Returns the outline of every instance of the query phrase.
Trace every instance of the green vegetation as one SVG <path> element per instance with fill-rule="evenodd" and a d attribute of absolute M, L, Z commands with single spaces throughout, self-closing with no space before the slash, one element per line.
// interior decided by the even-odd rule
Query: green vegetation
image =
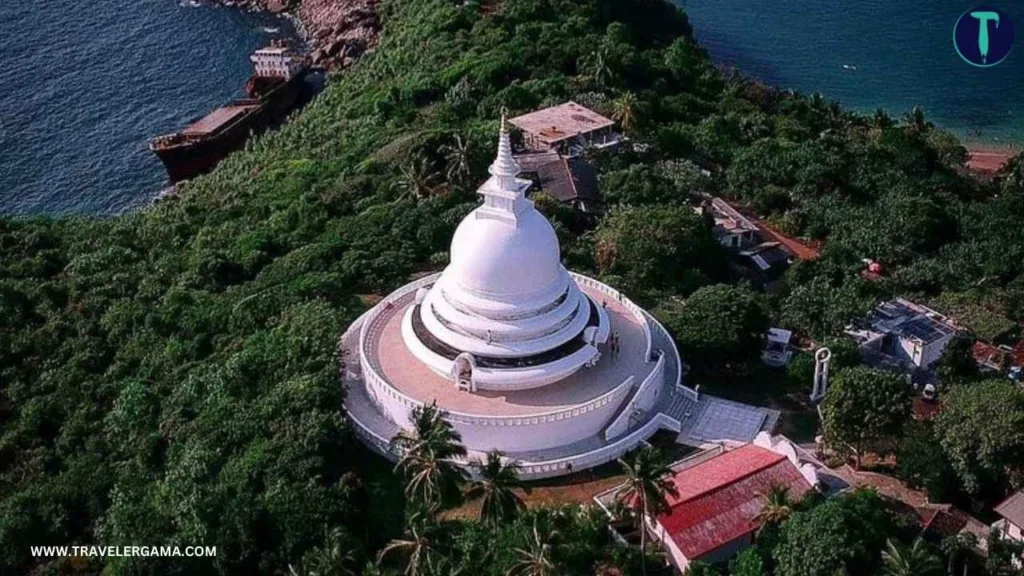
<path fill-rule="evenodd" d="M 957 386 L 945 395 L 942 412 L 935 418 L 936 435 L 961 483 L 966 490 L 975 494 L 987 492 L 997 498 L 1010 481 L 1018 482 L 1024 455 L 1024 391 L 1007 380 L 993 380 L 970 385 Z"/>
<path fill-rule="evenodd" d="M 888 538 L 898 535 L 898 526 L 877 495 L 869 491 L 857 491 L 844 496 L 832 498 L 807 510 L 797 512 L 782 526 L 779 543 L 772 554 L 776 564 L 775 574 L 782 576 L 821 576 L 839 573 L 852 574 L 873 574 L 881 562 L 880 552 Z"/>
<path fill-rule="evenodd" d="M 824 414 L 824 439 L 836 451 L 853 453 L 857 468 L 859 468 L 864 450 L 871 448 L 881 452 L 892 451 L 893 446 L 886 446 L 886 442 L 894 438 L 899 438 L 910 415 L 912 404 L 911 388 L 901 376 L 888 372 L 861 366 L 837 370 L 832 378 L 822 406 Z"/>
<path fill-rule="evenodd" d="M 175 197 L 151 209 L 108 219 L 0 220 L 0 571 L 7 573 L 211 574 L 336 573 L 359 571 L 393 539 L 383 570 L 420 558 L 424 573 L 454 573 L 453 557 L 467 574 L 503 574 L 516 565 L 535 572 L 550 561 L 569 574 L 592 574 L 605 563 L 636 574 L 644 564 L 613 544 L 599 517 L 579 509 L 530 511 L 494 528 L 474 521 L 439 525 L 420 520 L 445 504 L 443 457 L 436 454 L 402 469 L 425 479 L 406 502 L 398 475 L 354 440 L 343 415 L 336 341 L 344 328 L 364 310 L 363 296 L 388 292 L 418 271 L 444 264 L 453 227 L 475 204 L 473 189 L 485 176 L 501 108 L 518 113 L 571 98 L 615 117 L 644 148 L 594 154 L 612 209 L 590 232 L 552 202 L 537 202 L 553 216 L 569 263 L 616 285 L 643 303 L 681 301 L 696 318 L 732 310 L 713 300 L 719 290 L 742 299 L 741 319 L 715 336 L 714 347 L 743 346 L 762 322 L 742 288 L 701 287 L 737 281 L 710 233 L 711 224 L 686 206 L 698 192 L 713 191 L 750 205 L 788 232 L 826 241 L 821 260 L 792 267 L 780 292 L 761 304 L 773 321 L 818 337 L 831 335 L 875 298 L 896 294 L 972 294 L 966 301 L 1017 323 L 1024 315 L 1024 179 L 1019 159 L 993 184 L 962 175 L 963 148 L 916 111 L 904 121 L 854 114 L 816 96 L 808 98 L 719 74 L 691 38 L 686 18 L 663 0 L 507 0 L 500 2 L 429 0 L 383 0 L 383 42 L 280 131 L 262 137 Z M 858 495 L 795 513 L 780 529 L 781 547 L 761 560 L 780 574 L 822 574 L 821 570 L 877 568 L 888 531 L 864 529 L 871 512 L 832 510 Z M 935 423 L 958 476 L 971 486 L 1019 467 L 1020 401 L 1000 388 L 1001 413 L 989 419 L 967 389 L 947 401 L 956 413 L 987 428 L 976 438 L 957 421 Z M 217 558 L 32 560 L 30 544 L 216 544 Z M 891 273 L 880 283 L 861 280 L 862 258 L 879 259 Z"/>

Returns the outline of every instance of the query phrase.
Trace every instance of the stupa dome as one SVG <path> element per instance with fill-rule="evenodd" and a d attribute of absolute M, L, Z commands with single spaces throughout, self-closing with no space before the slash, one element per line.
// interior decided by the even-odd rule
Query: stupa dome
<path fill-rule="evenodd" d="M 455 232 L 450 251 L 450 265 L 444 274 L 448 279 L 469 292 L 508 302 L 542 292 L 561 278 L 560 247 L 555 231 L 547 219 L 535 209 L 531 208 L 521 213 L 514 224 L 492 218 L 480 217 L 475 213 L 464 219 Z"/>

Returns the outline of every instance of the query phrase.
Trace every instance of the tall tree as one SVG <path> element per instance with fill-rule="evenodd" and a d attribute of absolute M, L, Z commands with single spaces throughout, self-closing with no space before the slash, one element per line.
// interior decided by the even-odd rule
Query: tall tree
<path fill-rule="evenodd" d="M 979 370 L 972 355 L 973 339 L 962 337 L 955 337 L 944 349 L 936 365 L 936 375 L 939 383 L 945 388 L 961 383 L 969 382 L 979 377 Z"/>
<path fill-rule="evenodd" d="M 466 472 L 453 460 L 466 456 L 466 449 L 461 443 L 461 436 L 444 418 L 436 403 L 415 407 L 411 414 L 414 430 L 401 430 L 392 440 L 392 447 L 399 452 L 400 457 L 395 469 L 404 473 L 407 479 L 405 491 L 408 499 L 434 514 L 445 502 L 445 498 L 458 492 L 458 487 L 466 480 Z"/>
<path fill-rule="evenodd" d="M 856 467 L 860 468 L 861 458 L 866 448 L 887 442 L 895 446 L 895 442 L 901 437 L 903 427 L 909 419 L 912 406 L 912 394 L 910 386 L 903 378 L 890 372 L 859 366 L 836 371 L 831 378 L 829 388 L 823 405 L 825 442 L 838 451 L 853 450 Z"/>
<path fill-rule="evenodd" d="M 507 573 L 507 576 L 554 576 L 558 573 L 556 564 L 553 558 L 554 544 L 559 535 L 556 530 L 540 529 L 535 518 L 531 536 L 528 540 L 526 547 L 516 549 L 517 560 Z"/>
<path fill-rule="evenodd" d="M 466 495 L 471 499 L 481 498 L 480 520 L 495 529 L 503 522 L 513 519 L 526 505 L 516 491 L 524 486 L 519 478 L 520 464 L 515 461 L 504 461 L 500 451 L 494 450 L 487 454 L 487 462 L 476 462 L 474 466 L 480 479 L 473 481 Z"/>
<path fill-rule="evenodd" d="M 612 108 L 611 119 L 618 123 L 624 133 L 632 133 L 638 122 L 640 113 L 639 108 L 640 104 L 636 96 L 633 92 L 627 91 L 621 94 L 612 101 Z"/>
<path fill-rule="evenodd" d="M 923 134 L 931 128 L 932 124 L 927 121 L 923 109 L 919 106 L 915 106 L 912 110 L 904 116 L 904 124 L 909 132 L 916 135 Z"/>
<path fill-rule="evenodd" d="M 390 557 L 399 556 L 405 568 L 403 573 L 407 576 L 430 575 L 436 573 L 436 568 L 444 557 L 439 548 L 440 544 L 436 526 L 418 516 L 413 516 L 410 520 L 404 538 L 393 540 L 380 550 L 377 557 L 377 565 L 382 566 Z"/>
<path fill-rule="evenodd" d="M 780 525 L 789 517 L 792 512 L 792 504 L 789 492 L 789 486 L 782 484 L 774 484 L 765 494 L 761 494 L 765 501 L 761 509 L 754 518 L 755 523 L 759 524 L 759 530 L 771 526 L 776 526 Z"/>
<path fill-rule="evenodd" d="M 466 182 L 471 174 L 472 170 L 471 165 L 471 154 L 468 141 L 463 139 L 461 135 L 456 133 L 452 137 L 451 142 L 442 146 L 440 150 L 444 156 L 447 166 L 446 171 L 446 175 L 449 182 L 456 185 L 460 185 Z"/>
<path fill-rule="evenodd" d="M 958 563 L 962 564 L 963 569 L 962 576 L 967 576 L 968 571 L 971 561 L 971 553 L 978 545 L 978 539 L 973 533 L 967 532 L 961 533 L 949 536 L 943 539 L 940 546 L 943 553 L 947 558 L 947 574 L 950 576 L 956 576 L 955 568 Z"/>
<path fill-rule="evenodd" d="M 935 433 L 960 481 L 968 491 L 977 494 L 987 489 L 998 493 L 1008 480 L 1018 475 L 1024 468 L 1024 391 L 1008 380 L 991 380 L 953 388 L 943 394 L 942 410 L 935 418 Z"/>
<path fill-rule="evenodd" d="M 646 443 L 629 458 L 618 460 L 626 477 L 624 486 L 617 495 L 617 499 L 624 502 L 632 509 L 640 531 L 641 551 L 644 558 L 641 564 L 641 573 L 646 575 L 646 550 L 647 520 L 649 516 L 656 515 L 669 511 L 667 496 L 677 496 L 678 492 L 671 478 L 671 471 L 667 457 L 661 451 Z"/>
<path fill-rule="evenodd" d="M 931 502 L 948 502 L 955 493 L 958 483 L 956 476 L 950 465 L 942 447 L 937 440 L 932 423 L 928 421 L 916 421 L 908 424 L 896 452 L 897 466 L 896 475 L 912 489 L 924 489 Z"/>
<path fill-rule="evenodd" d="M 620 287 L 629 293 L 638 294 L 667 289 L 687 293 L 708 282 L 708 278 L 724 275 L 726 261 L 721 248 L 712 237 L 712 223 L 683 206 L 643 206 L 614 210 L 604 217 L 595 232 L 594 254 L 597 267 L 601 274 L 621 277 Z"/>
<path fill-rule="evenodd" d="M 665 324 L 678 341 L 683 356 L 696 366 L 708 370 L 717 370 L 726 365 L 757 357 L 761 353 L 763 336 L 769 325 L 768 317 L 760 298 L 747 287 L 716 284 L 703 287 L 691 294 L 680 307 L 668 309 L 663 318 Z"/>
<path fill-rule="evenodd" d="M 857 490 L 830 498 L 808 510 L 795 511 L 781 527 L 779 542 L 771 552 L 776 564 L 775 576 L 831 576 L 835 574 L 874 574 L 879 565 L 879 551 L 884 545 L 885 540 L 898 532 L 898 527 L 890 515 L 883 500 L 873 491 L 866 489 Z"/>
<path fill-rule="evenodd" d="M 882 551 L 883 567 L 883 576 L 938 576 L 941 572 L 941 563 L 927 548 L 923 541 L 919 537 L 909 546 L 904 546 L 894 543 L 892 539 L 886 540 L 886 548 Z"/>

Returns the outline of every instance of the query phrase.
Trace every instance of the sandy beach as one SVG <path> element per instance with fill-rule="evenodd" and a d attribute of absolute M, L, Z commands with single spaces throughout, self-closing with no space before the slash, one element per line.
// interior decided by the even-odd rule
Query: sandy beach
<path fill-rule="evenodd" d="M 994 173 L 1007 161 L 1021 151 L 1019 148 L 1013 148 L 1003 145 L 998 145 L 975 143 L 964 144 L 968 151 L 969 155 L 967 166 L 970 170 L 983 174 L 990 174 Z"/>

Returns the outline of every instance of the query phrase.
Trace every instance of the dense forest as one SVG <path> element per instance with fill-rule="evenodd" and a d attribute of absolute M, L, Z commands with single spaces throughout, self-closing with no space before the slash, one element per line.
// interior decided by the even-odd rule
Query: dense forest
<path fill-rule="evenodd" d="M 411 529 L 413 542 L 447 542 L 445 559 L 420 573 L 507 574 L 523 550 L 554 549 L 551 574 L 638 573 L 637 558 L 616 546 L 592 512 L 578 509 L 532 511 L 494 530 L 477 522 L 448 520 L 419 530 L 391 465 L 361 448 L 345 421 L 336 346 L 341 333 L 372 297 L 396 288 L 413 274 L 445 265 L 453 227 L 476 205 L 474 191 L 493 155 L 498 118 L 573 99 L 613 117 L 637 145 L 592 155 L 610 210 L 594 222 L 543 196 L 536 203 L 554 220 L 568 265 L 604 279 L 657 311 L 694 363 L 695 377 L 727 369 L 756 348 L 751 339 L 772 322 L 817 338 L 829 337 L 879 298 L 895 294 L 942 302 L 977 321 L 976 331 L 994 340 L 1006 336 L 1024 317 L 1024 164 L 1015 159 L 994 181 L 979 181 L 964 173 L 965 148 L 914 109 L 904 118 L 857 114 L 827 101 L 770 88 L 716 70 L 693 39 L 685 15 L 663 0 L 384 0 L 382 42 L 280 130 L 264 136 L 153 208 L 111 218 L 0 219 L 0 574 L 358 574 L 388 542 Z M 907 533 L 871 494 L 857 493 L 823 503 L 807 502 L 734 563 L 734 574 L 865 574 L 881 566 L 887 538 L 909 543 Z M 922 467 L 948 470 L 957 491 L 987 500 L 1005 493 L 1024 459 L 1024 405 L 1018 389 L 963 373 L 963 386 L 949 394 L 959 411 L 906 438 L 941 446 Z M 761 295 L 735 277 L 711 235 L 711 222 L 691 210 L 700 193 L 717 193 L 749 206 L 785 232 L 825 242 L 821 259 L 793 266 L 778 293 Z M 217 558 L 33 560 L 30 544 L 216 544 Z M 888 273 L 876 283 L 861 278 L 864 258 L 881 261 Z M 990 419 L 980 398 L 990 393 L 1005 399 L 1005 413 Z M 963 428 L 965 421 L 992 429 L 982 435 Z M 560 535 L 550 546 L 538 531 Z"/>

